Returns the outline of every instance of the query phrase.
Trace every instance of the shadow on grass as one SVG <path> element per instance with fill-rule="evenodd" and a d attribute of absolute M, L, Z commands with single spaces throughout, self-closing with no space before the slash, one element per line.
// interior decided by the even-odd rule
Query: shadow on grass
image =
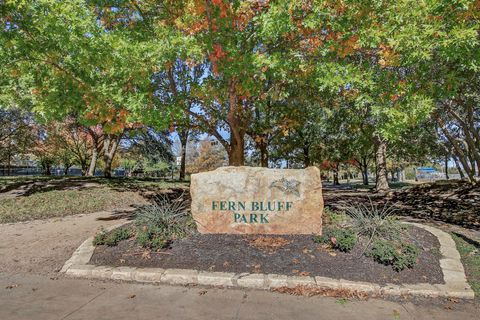
<path fill-rule="evenodd" d="M 7 181 L 4 186 L 0 188 L 0 193 L 4 193 L 17 191 L 17 196 L 30 196 L 37 193 L 43 193 L 52 191 L 73 190 L 81 190 L 89 188 L 102 187 L 107 187 L 114 191 L 123 192 L 131 191 L 138 192 L 148 198 L 147 194 L 152 193 L 156 193 L 167 190 L 186 190 L 188 187 L 188 183 L 172 180 L 174 181 L 157 178 L 133 178 L 115 177 L 110 179 L 97 177 L 50 177 L 45 176 L 41 177 L 21 177 L 2 180 Z"/>
<path fill-rule="evenodd" d="M 474 246 L 478 250 L 480 250 L 480 242 L 477 241 L 458 232 L 453 231 L 452 233 L 466 242 Z"/>
<path fill-rule="evenodd" d="M 191 199 L 190 193 L 184 188 L 170 188 L 164 192 L 160 192 L 165 190 L 165 189 L 155 192 L 146 193 L 142 195 L 145 198 L 151 203 L 157 202 L 157 203 L 161 200 L 160 197 L 165 198 L 169 201 L 174 201 L 181 197 L 189 206 Z M 110 221 L 124 219 L 131 221 L 134 220 L 138 212 L 149 205 L 133 205 L 131 209 L 117 209 L 112 212 L 112 214 L 107 217 L 101 217 L 96 220 L 103 221 Z"/>

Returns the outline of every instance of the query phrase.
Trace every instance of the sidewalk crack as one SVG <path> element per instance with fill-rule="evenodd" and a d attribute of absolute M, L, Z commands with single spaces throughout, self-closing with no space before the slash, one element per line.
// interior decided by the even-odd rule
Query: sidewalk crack
<path fill-rule="evenodd" d="M 93 301 L 102 295 L 107 291 L 105 290 L 104 290 L 98 294 L 88 301 L 74 310 L 69 313 L 61 318 L 60 320 L 64 320 L 65 319 L 71 315 L 78 311 Z"/>

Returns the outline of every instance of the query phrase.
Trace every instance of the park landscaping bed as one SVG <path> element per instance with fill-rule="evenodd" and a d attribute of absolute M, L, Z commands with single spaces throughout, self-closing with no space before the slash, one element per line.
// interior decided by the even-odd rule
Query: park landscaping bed
<path fill-rule="evenodd" d="M 394 270 L 391 266 L 383 265 L 362 254 L 363 246 L 358 243 L 349 253 L 333 250 L 325 245 L 314 242 L 312 235 L 258 235 L 207 235 L 195 234 L 181 240 L 173 240 L 166 249 L 155 251 L 140 247 L 133 238 L 121 241 L 115 246 L 100 245 L 96 247 L 90 263 L 95 265 L 112 266 L 118 267 L 123 266 L 143 268 L 182 269 L 194 269 L 202 271 L 219 272 L 277 274 L 293 276 L 318 276 L 355 281 L 362 281 L 380 284 L 424 283 L 443 284 L 443 276 L 439 261 L 440 256 L 439 243 L 435 236 L 420 228 L 410 227 L 408 233 L 413 242 L 420 248 L 417 261 L 413 268 L 407 268 L 399 272 Z"/>

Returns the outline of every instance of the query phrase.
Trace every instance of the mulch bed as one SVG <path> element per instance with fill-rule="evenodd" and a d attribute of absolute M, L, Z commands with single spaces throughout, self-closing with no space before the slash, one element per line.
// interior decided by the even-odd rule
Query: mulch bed
<path fill-rule="evenodd" d="M 439 244 L 437 238 L 425 230 L 413 227 L 409 231 L 412 238 L 421 249 L 418 261 L 414 268 L 397 272 L 393 270 L 391 266 L 384 266 L 367 257 L 361 255 L 362 248 L 357 246 L 349 253 L 334 251 L 312 241 L 312 237 L 308 235 L 284 235 L 280 236 L 248 235 L 205 235 L 197 234 L 185 239 L 173 242 L 169 248 L 159 252 L 149 252 L 135 244 L 133 239 L 122 241 L 116 247 L 98 246 L 91 259 L 90 263 L 96 265 L 166 268 L 194 269 L 198 270 L 243 273 L 269 273 L 290 275 L 321 276 L 356 281 L 363 281 L 381 284 L 422 283 L 443 284 L 443 275 L 439 263 Z"/>

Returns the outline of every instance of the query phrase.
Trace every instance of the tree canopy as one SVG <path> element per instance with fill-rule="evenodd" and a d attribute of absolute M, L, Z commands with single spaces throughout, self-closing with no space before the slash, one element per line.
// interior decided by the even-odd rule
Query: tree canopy
<path fill-rule="evenodd" d="M 358 167 L 367 179 L 370 163 L 375 163 L 378 190 L 387 190 L 388 159 L 424 159 L 418 148 L 406 148 L 405 137 L 421 136 L 442 148 L 445 155 L 455 157 L 471 181 L 480 173 L 479 95 L 480 37 L 480 2 L 476 0 L 381 1 L 281 0 L 155 0 L 139 1 L 113 0 L 34 0 L 8 0 L 1 6 L 0 61 L 0 107 L 5 108 L 21 108 L 31 111 L 42 122 L 72 118 L 84 128 L 100 128 L 97 151 L 103 155 L 105 164 L 111 163 L 120 142 L 127 132 L 149 127 L 158 130 L 177 130 L 185 150 L 190 130 L 214 136 L 226 150 L 230 165 L 244 165 L 248 142 L 259 155 L 261 165 L 267 166 L 276 160 L 287 160 L 308 165 L 326 163 L 334 164 L 345 163 Z"/>

